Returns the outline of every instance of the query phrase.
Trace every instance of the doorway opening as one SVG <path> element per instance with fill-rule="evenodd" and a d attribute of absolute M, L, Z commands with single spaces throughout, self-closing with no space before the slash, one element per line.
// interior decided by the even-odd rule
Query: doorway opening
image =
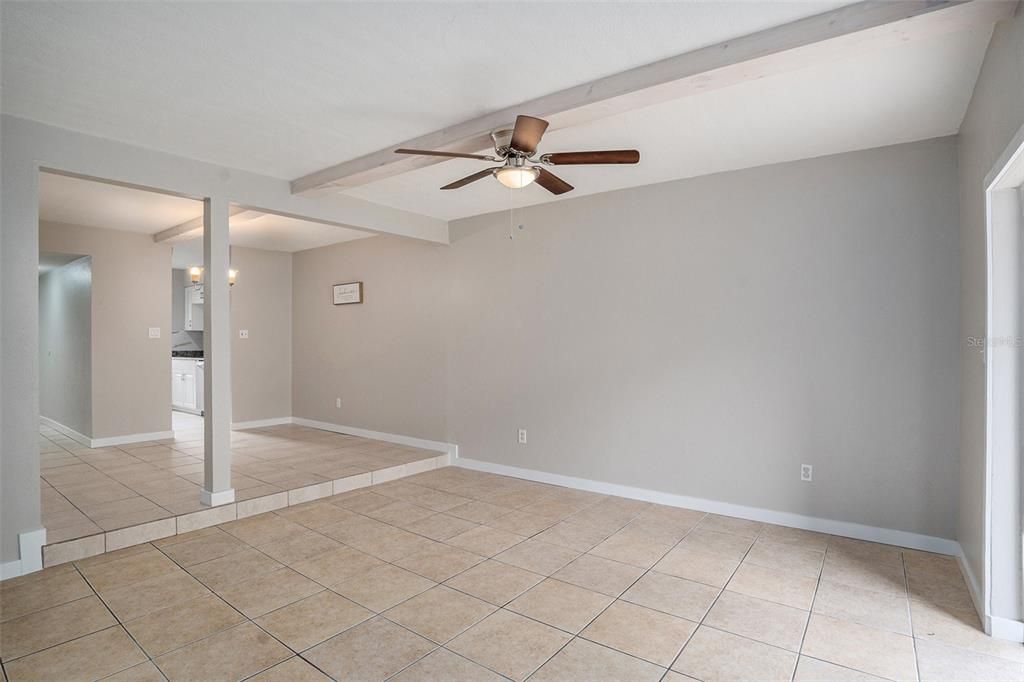
<path fill-rule="evenodd" d="M 986 179 L 988 301 L 986 342 L 984 348 L 986 367 L 986 575 L 983 602 L 986 630 L 994 636 L 1024 642 L 1024 524 L 1021 519 L 1024 503 L 1024 468 L 1021 451 L 1024 444 L 1024 311 L 1024 135 L 1022 127 Z"/>
<path fill-rule="evenodd" d="M 185 437 L 191 434 L 202 438 L 205 393 L 204 328 L 204 289 L 202 275 L 204 270 L 202 236 L 176 244 L 172 247 L 171 274 L 171 425 L 176 437 Z"/>

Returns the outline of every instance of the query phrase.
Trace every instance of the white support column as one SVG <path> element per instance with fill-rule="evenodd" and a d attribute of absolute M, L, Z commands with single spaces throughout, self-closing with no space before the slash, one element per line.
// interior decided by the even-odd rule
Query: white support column
<path fill-rule="evenodd" d="M 228 272 L 229 268 L 229 203 L 223 196 L 204 199 L 204 298 L 205 426 L 204 485 L 200 500 L 205 504 L 213 506 L 234 502 L 235 497 L 231 482 L 231 367 L 230 348 L 231 338 Z"/>

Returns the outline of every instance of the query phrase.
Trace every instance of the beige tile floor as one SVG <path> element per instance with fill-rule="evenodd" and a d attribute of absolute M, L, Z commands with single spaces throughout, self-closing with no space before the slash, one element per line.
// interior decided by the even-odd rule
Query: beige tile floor
<path fill-rule="evenodd" d="M 203 429 L 175 430 L 175 438 L 116 447 L 88 448 L 43 425 L 40 430 L 42 517 L 50 544 L 159 520 L 203 509 L 199 496 L 203 477 Z M 232 482 L 238 500 L 245 500 L 437 456 L 435 452 L 300 426 L 288 425 L 232 432 Z"/>
<path fill-rule="evenodd" d="M 399 480 L 91 558 L 0 583 L 0 657 L 7 680 L 524 680 L 924 680 L 1021 680 L 1024 676 L 1024 648 L 983 635 L 954 558 L 445 467 Z"/>

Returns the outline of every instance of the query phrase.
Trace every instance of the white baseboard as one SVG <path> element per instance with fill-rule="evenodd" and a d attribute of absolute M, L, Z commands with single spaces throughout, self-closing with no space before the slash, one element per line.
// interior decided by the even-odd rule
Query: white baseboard
<path fill-rule="evenodd" d="M 0 563 L 0 581 L 6 580 L 12 578 L 22 575 L 21 563 L 20 559 L 11 561 Z"/>
<path fill-rule="evenodd" d="M 990 629 L 985 622 L 987 619 L 985 612 L 982 585 L 975 575 L 965 554 L 961 546 L 957 554 L 957 561 L 966 584 L 973 604 L 977 612 L 985 627 L 987 633 Z"/>
<path fill-rule="evenodd" d="M 41 570 L 43 566 L 42 553 L 42 549 L 46 542 L 46 528 L 40 528 L 35 530 L 19 533 L 19 548 L 22 573 L 28 573 Z"/>
<path fill-rule="evenodd" d="M 1012 642 L 1024 642 L 1024 622 L 990 614 L 985 607 L 985 599 L 979 582 L 962 548 L 956 555 L 956 561 L 964 574 L 964 580 L 971 595 L 971 600 L 986 633 L 998 639 L 1006 639 Z"/>
<path fill-rule="evenodd" d="M 31 531 L 27 531 L 19 534 L 19 559 L 0 564 L 0 581 L 37 571 L 42 569 L 42 549 L 46 542 L 46 528 L 42 528 Z"/>
<path fill-rule="evenodd" d="M 99 438 L 93 438 L 80 433 L 54 420 L 44 416 L 40 416 L 41 423 L 56 430 L 82 445 L 92 448 L 97 448 L 151 441 L 173 438 L 173 431 L 166 431 L 146 433 L 126 434 L 128 435 Z"/>
<path fill-rule="evenodd" d="M 989 633 L 992 637 L 1017 642 L 1024 642 L 1024 622 L 992 615 L 989 619 Z"/>
<path fill-rule="evenodd" d="M 235 430 L 262 428 L 291 424 L 293 423 L 293 417 L 281 417 L 237 422 L 233 422 L 231 428 Z"/>
<path fill-rule="evenodd" d="M 954 540 L 890 529 L 735 504 L 574 477 L 476 460 L 460 458 L 454 461 L 455 465 L 476 470 L 522 478 L 528 480 L 696 510 L 864 540 L 906 547 L 940 554 L 957 555 L 960 551 L 959 543 Z"/>
<path fill-rule="evenodd" d="M 40 415 L 39 420 L 44 425 L 54 429 L 82 445 L 92 448 L 92 438 L 76 431 L 65 425 L 50 418 Z"/>
<path fill-rule="evenodd" d="M 453 458 L 457 457 L 457 448 L 454 444 L 400 435 L 392 434 L 365 429 L 334 424 L 297 417 L 292 417 L 293 424 L 344 434 L 352 435 L 414 447 L 439 451 L 448 454 Z"/>
<path fill-rule="evenodd" d="M 158 432 L 129 434 L 127 435 L 93 439 L 91 447 L 95 448 L 113 446 L 159 440 L 170 439 L 174 437 L 174 431 L 172 430 Z"/>
<path fill-rule="evenodd" d="M 980 618 L 986 633 L 995 638 L 1024 643 L 1024 622 L 989 614 L 985 606 L 981 585 L 961 548 L 957 556 L 959 566 L 969 590 L 974 607 Z"/>
<path fill-rule="evenodd" d="M 235 502 L 235 490 L 232 488 L 226 490 L 215 492 L 211 492 L 204 489 L 200 490 L 200 499 L 203 504 L 211 507 L 215 507 Z"/>

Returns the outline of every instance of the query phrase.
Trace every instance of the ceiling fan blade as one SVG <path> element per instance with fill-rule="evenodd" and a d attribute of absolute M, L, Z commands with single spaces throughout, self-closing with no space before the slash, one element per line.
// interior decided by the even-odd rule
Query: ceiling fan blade
<path fill-rule="evenodd" d="M 524 115 L 519 115 L 516 120 L 510 144 L 513 149 L 531 155 L 535 152 L 540 141 L 549 124 L 546 120 Z"/>
<path fill-rule="evenodd" d="M 574 190 L 573 186 L 541 167 L 536 183 L 555 195 L 559 195 Z"/>
<path fill-rule="evenodd" d="M 465 177 L 451 183 L 440 188 L 440 189 L 445 190 L 457 189 L 490 175 L 494 172 L 492 168 L 488 168 Z"/>
<path fill-rule="evenodd" d="M 544 154 L 542 159 L 554 165 L 610 164 L 637 164 L 641 158 L 638 150 L 609 150 L 607 151 L 584 151 Z"/>
<path fill-rule="evenodd" d="M 395 153 L 402 154 L 434 156 L 453 158 L 465 158 L 488 161 L 494 161 L 494 157 L 482 155 L 463 153 L 440 151 L 426 150 L 408 149 L 403 148 L 395 150 Z"/>

